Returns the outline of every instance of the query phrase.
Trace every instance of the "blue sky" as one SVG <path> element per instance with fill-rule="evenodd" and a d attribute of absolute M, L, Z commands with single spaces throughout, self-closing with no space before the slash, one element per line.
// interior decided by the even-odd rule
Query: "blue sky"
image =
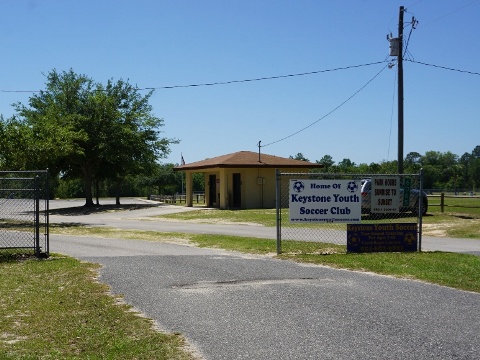
<path fill-rule="evenodd" d="M 60 71 L 72 69 L 99 82 L 123 79 L 141 88 L 157 88 L 151 98 L 154 114 L 165 121 L 164 136 L 181 140 L 180 144 L 171 146 L 171 154 L 161 162 L 180 163 L 181 153 L 187 163 L 242 150 L 258 151 L 257 143 L 261 141 L 263 153 L 286 157 L 300 153 L 313 162 L 328 154 L 338 163 L 346 157 L 357 164 L 397 160 L 397 67 L 386 68 L 389 52 L 386 34 L 397 35 L 399 7 L 405 6 L 405 38 L 409 35 L 412 16 L 420 22 L 410 35 L 404 68 L 404 101 L 405 117 L 404 152 L 449 151 L 460 156 L 480 145 L 480 43 L 480 0 L 237 0 L 76 0 L 0 0 L 0 113 L 7 117 L 13 114 L 12 103 L 19 101 L 26 104 L 31 93 L 22 91 L 44 90 L 45 75 L 54 68 Z M 224 82 L 313 72 L 317 74 L 219 85 L 161 89 L 168 86 Z M 424 65 L 420 63 L 473 72 L 473 74 Z"/>

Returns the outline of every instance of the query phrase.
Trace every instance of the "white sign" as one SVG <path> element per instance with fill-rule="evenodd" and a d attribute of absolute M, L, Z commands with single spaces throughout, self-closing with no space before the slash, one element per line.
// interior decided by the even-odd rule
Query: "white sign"
<path fill-rule="evenodd" d="M 399 213 L 400 187 L 400 178 L 397 176 L 376 176 L 372 178 L 371 195 L 371 213 Z"/>
<path fill-rule="evenodd" d="M 294 223 L 305 222 L 342 222 L 355 223 L 361 221 L 361 206 L 360 185 L 358 181 L 350 180 L 290 180 L 289 189 L 289 208 L 290 222 Z"/>

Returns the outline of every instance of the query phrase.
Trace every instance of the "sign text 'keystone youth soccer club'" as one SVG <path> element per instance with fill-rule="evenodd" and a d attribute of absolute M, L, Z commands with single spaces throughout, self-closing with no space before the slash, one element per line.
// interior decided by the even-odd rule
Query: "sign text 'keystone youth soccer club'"
<path fill-rule="evenodd" d="M 290 180 L 289 197 L 290 221 L 293 222 L 361 222 L 361 203 L 360 190 L 358 181 L 350 180 Z"/>

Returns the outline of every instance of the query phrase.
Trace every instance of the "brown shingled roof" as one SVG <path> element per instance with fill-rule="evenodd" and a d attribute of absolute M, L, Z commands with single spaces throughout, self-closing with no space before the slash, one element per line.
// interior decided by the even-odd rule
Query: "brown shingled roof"
<path fill-rule="evenodd" d="M 175 167 L 174 170 L 180 171 L 185 170 L 195 170 L 209 168 L 254 168 L 258 167 L 265 168 L 323 168 L 322 164 L 308 162 L 264 154 L 260 154 L 260 158 L 258 153 L 249 151 L 241 151 L 224 155 L 196 162 Z"/>

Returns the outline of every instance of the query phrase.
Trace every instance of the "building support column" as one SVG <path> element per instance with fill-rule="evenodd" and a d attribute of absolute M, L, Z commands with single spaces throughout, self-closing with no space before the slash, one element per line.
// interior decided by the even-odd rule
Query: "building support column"
<path fill-rule="evenodd" d="M 224 169 L 220 169 L 219 177 L 220 179 L 220 192 L 219 190 L 220 196 L 220 209 L 227 209 L 229 208 L 228 203 L 229 199 L 228 198 L 228 172 Z"/>
<path fill-rule="evenodd" d="M 192 172 L 188 171 L 186 171 L 186 180 L 185 178 L 186 186 L 186 203 L 187 207 L 192 207 L 193 205 L 193 179 Z"/>

